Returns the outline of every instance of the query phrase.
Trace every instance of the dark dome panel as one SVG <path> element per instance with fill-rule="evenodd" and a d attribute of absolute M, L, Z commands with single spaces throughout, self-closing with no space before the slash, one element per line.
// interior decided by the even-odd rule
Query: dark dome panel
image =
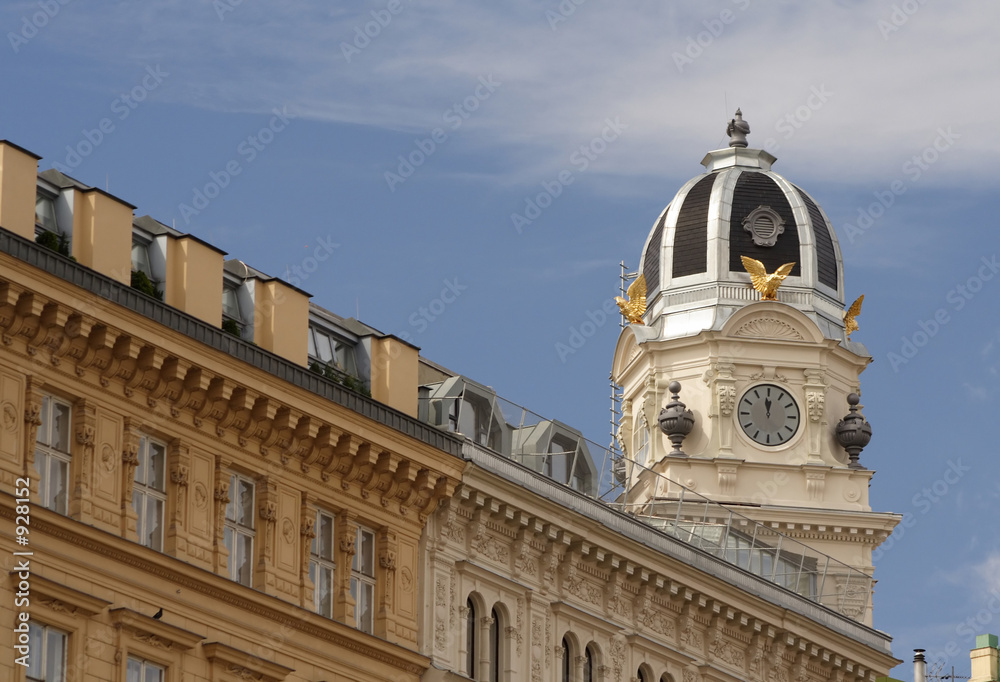
<path fill-rule="evenodd" d="M 673 244 L 672 278 L 707 272 L 707 251 L 708 247 L 707 232 L 709 204 L 712 190 L 717 174 L 711 173 L 695 184 L 688 193 L 684 200 L 678 215 Z"/>
<path fill-rule="evenodd" d="M 660 290 L 660 265 L 662 249 L 662 233 L 669 207 L 668 205 L 661 218 L 654 229 L 648 242 L 647 248 L 642 265 L 642 271 L 647 285 L 647 300 L 651 300 Z"/>
<path fill-rule="evenodd" d="M 817 254 L 817 262 L 818 278 L 821 283 L 835 290 L 838 289 L 838 271 L 833 238 L 820 210 L 807 194 L 799 188 L 794 187 L 806 205 L 813 228 Z"/>
<path fill-rule="evenodd" d="M 746 272 L 740 256 L 746 256 L 762 261 L 768 272 L 772 272 L 785 263 L 796 262 L 790 276 L 801 276 L 801 262 L 798 229 L 791 207 L 782 190 L 770 177 L 758 172 L 743 172 L 737 180 L 733 195 L 730 219 L 729 243 L 730 247 L 730 272 Z M 784 222 L 784 230 L 773 247 L 759 246 L 755 244 L 750 233 L 743 228 L 743 220 L 759 206 L 766 206 L 775 211 Z"/>

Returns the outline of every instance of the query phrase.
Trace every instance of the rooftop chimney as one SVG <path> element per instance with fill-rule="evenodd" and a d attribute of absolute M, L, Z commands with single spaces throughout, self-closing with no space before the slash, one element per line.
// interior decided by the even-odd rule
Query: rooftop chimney
<path fill-rule="evenodd" d="M 925 649 L 914 649 L 914 682 L 926 682 L 926 664 L 924 655 Z"/>

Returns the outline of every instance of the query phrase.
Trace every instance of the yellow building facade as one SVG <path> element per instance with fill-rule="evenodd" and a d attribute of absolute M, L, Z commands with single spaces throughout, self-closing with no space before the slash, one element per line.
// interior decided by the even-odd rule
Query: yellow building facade
<path fill-rule="evenodd" d="M 0 144 L 0 499 L 0 553 L 9 577 L 0 586 L 0 647 L 13 654 L 0 659 L 0 679 L 168 682 L 238 680 L 419 680 L 429 662 L 417 652 L 420 580 L 419 541 L 428 516 L 455 489 L 462 471 L 459 440 L 415 420 L 416 349 L 389 337 L 370 339 L 372 399 L 307 367 L 310 304 L 306 293 L 253 270 L 236 282 L 231 300 L 250 297 L 235 333 L 225 331 L 228 275 L 222 252 L 198 239 L 134 220 L 131 205 L 52 171 L 38 175 L 36 155 L 5 141 Z M 148 248 L 160 301 L 129 286 L 139 247 Z"/>

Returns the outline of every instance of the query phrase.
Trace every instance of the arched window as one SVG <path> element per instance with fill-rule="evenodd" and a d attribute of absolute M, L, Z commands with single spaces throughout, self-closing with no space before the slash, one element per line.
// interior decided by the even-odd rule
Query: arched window
<path fill-rule="evenodd" d="M 571 647 L 569 642 L 565 636 L 561 642 L 563 650 L 562 663 L 562 682 L 571 682 L 571 672 L 572 668 L 571 661 Z"/>
<path fill-rule="evenodd" d="M 470 596 L 467 601 L 467 608 L 468 610 L 466 622 L 466 647 L 467 651 L 466 658 L 466 671 L 471 680 L 476 678 L 476 662 L 477 658 L 476 643 L 477 636 L 476 629 L 477 617 L 475 604 Z"/>
<path fill-rule="evenodd" d="M 594 678 L 594 673 L 595 657 L 591 646 L 589 644 L 585 650 L 585 656 L 583 668 L 583 682 L 593 682 Z"/>
<path fill-rule="evenodd" d="M 641 682 L 650 682 L 650 678 L 647 672 L 644 668 L 640 667 L 637 672 L 637 679 Z"/>
<path fill-rule="evenodd" d="M 501 626 L 499 614 L 495 608 L 491 612 L 491 623 L 489 633 L 489 682 L 500 682 L 501 658 L 502 652 L 500 638 Z"/>

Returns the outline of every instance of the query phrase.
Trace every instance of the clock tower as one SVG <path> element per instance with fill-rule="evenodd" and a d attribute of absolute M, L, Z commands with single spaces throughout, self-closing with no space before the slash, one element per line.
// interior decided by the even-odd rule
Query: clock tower
<path fill-rule="evenodd" d="M 654 223 L 640 258 L 640 272 L 646 282 L 647 306 L 641 320 L 623 329 L 614 354 L 612 378 L 622 388 L 622 414 L 617 435 L 627 464 L 618 470 L 629 510 L 643 515 L 676 514 L 677 500 L 703 496 L 869 576 L 873 572 L 872 552 L 899 522 L 900 516 L 873 511 L 869 503 L 870 452 L 857 456 L 872 431 L 857 411 L 860 375 L 872 359 L 863 344 L 849 337 L 845 324 L 845 293 L 861 294 L 844 282 L 841 252 L 830 220 L 808 193 L 770 169 L 777 159 L 768 152 L 747 147 L 748 126 L 738 109 L 728 128 L 730 147 L 710 152 L 701 160 L 707 171 L 684 184 Z M 757 260 L 769 272 L 788 271 L 774 300 L 761 300 L 742 258 Z M 870 600 L 866 599 L 861 620 L 871 623 Z"/>

